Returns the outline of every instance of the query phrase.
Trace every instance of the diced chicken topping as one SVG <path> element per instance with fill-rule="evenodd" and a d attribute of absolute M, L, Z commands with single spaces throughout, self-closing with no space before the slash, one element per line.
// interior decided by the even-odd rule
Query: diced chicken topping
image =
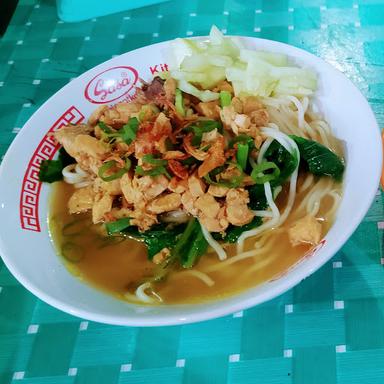
<path fill-rule="evenodd" d="M 302 244 L 309 244 L 314 245 L 318 244 L 321 238 L 322 229 L 321 224 L 316 218 L 311 215 L 308 215 L 294 222 L 294 224 L 289 228 L 288 232 L 290 241 L 293 246 L 296 246 Z"/>
<path fill-rule="evenodd" d="M 226 210 L 227 216 L 229 223 L 237 226 L 241 226 L 249 223 L 253 219 L 254 215 L 252 211 L 248 207 L 249 200 L 248 191 L 238 188 L 240 189 L 230 189 L 226 196 Z"/>
<path fill-rule="evenodd" d="M 142 106 L 140 104 L 133 102 L 129 103 L 119 103 L 110 108 L 104 109 L 101 115 L 97 116 L 99 120 L 104 122 L 104 123 L 113 127 L 119 127 L 127 123 L 130 117 L 137 114 L 140 110 Z"/>
<path fill-rule="evenodd" d="M 92 209 L 92 219 L 94 224 L 104 221 L 104 215 L 110 212 L 112 208 L 113 198 L 112 196 L 108 194 L 104 194 L 104 195 L 99 194 L 95 196 L 94 203 Z"/>
<path fill-rule="evenodd" d="M 138 89 L 135 100 L 131 103 L 123 102 L 110 106 L 102 105 L 91 114 L 86 125 L 64 127 L 54 133 L 55 138 L 88 174 L 91 185 L 75 191 L 68 203 L 69 213 L 76 213 L 91 210 L 94 223 L 129 217 L 131 225 L 137 226 L 140 231 L 145 231 L 175 211 L 180 212 L 188 219 L 189 215 L 196 217 L 209 232 L 224 232 L 230 225 L 241 226 L 250 222 L 255 216 L 248 207 L 249 199 L 246 187 L 254 183 L 252 177 L 239 169 L 236 156 L 237 150 L 236 135 L 244 134 L 254 139 L 256 149 L 266 140 L 260 132 L 260 127 L 268 124 L 269 118 L 266 108 L 257 97 L 249 96 L 234 97 L 232 85 L 226 81 L 222 81 L 214 88 L 216 92 L 225 91 L 231 94 L 231 104 L 221 108 L 218 100 L 203 102 L 191 95 L 183 93 L 184 114 L 176 110 L 175 101 L 176 81 L 171 78 L 164 80 L 157 78 L 149 84 L 145 83 L 142 89 Z M 299 222 L 290 229 L 291 241 L 295 244 L 302 242 L 316 242 L 319 235 L 316 231 L 321 225 L 312 220 L 305 233 Z M 155 260 L 161 260 L 170 251 L 165 248 L 155 256 Z M 235 182 L 239 181 L 239 186 L 227 187 Z M 137 118 L 134 124 L 130 118 Z M 251 156 L 257 156 L 257 150 Z"/>
<path fill-rule="evenodd" d="M 203 181 L 195 174 L 191 175 L 188 180 L 188 186 L 190 194 L 191 192 L 192 197 L 196 198 L 203 195 L 205 193 L 205 189 L 206 187 Z"/>
<path fill-rule="evenodd" d="M 219 105 L 217 101 L 212 101 L 210 102 L 200 102 L 196 107 L 197 111 L 202 115 L 207 117 L 208 118 L 216 120 L 219 119 L 220 115 L 220 109 Z"/>
<path fill-rule="evenodd" d="M 92 185 L 87 187 L 78 189 L 73 193 L 68 202 L 68 207 L 70 215 L 71 214 L 79 213 L 88 211 L 88 210 L 92 209 L 94 200 L 95 193 L 93 191 Z"/>
<path fill-rule="evenodd" d="M 210 185 L 208 189 L 208 193 L 215 197 L 225 197 L 229 190 L 229 188 L 223 186 L 211 185 Z"/>
<path fill-rule="evenodd" d="M 149 212 L 159 214 L 165 212 L 173 211 L 178 209 L 181 203 L 181 198 L 180 194 L 175 193 L 171 193 L 159 197 L 155 199 L 149 203 L 148 208 Z"/>

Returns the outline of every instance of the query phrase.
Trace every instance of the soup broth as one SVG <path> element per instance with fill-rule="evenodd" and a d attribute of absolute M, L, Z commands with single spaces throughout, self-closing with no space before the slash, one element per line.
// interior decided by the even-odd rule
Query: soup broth
<path fill-rule="evenodd" d="M 204 302 L 233 295 L 267 281 L 283 273 L 300 260 L 312 246 L 306 245 L 292 246 L 289 240 L 288 229 L 298 218 L 303 217 L 303 212 L 309 199 L 308 190 L 316 186 L 320 193 L 332 192 L 323 198 L 316 216 L 322 223 L 322 237 L 328 231 L 333 221 L 342 186 L 329 178 L 315 179 L 311 176 L 298 178 L 298 191 L 293 209 L 287 220 L 280 227 L 269 231 L 261 236 L 246 241 L 243 254 L 236 255 L 236 245 L 225 245 L 229 259 L 219 262 L 216 253 L 210 252 L 202 256 L 196 266 L 190 270 L 180 268 L 171 271 L 164 281 L 153 283 L 153 289 L 161 298 L 163 302 L 170 304 Z M 67 209 L 67 202 L 74 190 L 73 186 L 58 181 L 53 188 L 49 220 L 49 226 L 54 245 L 70 271 L 81 279 L 124 300 L 135 301 L 134 293 L 137 286 L 151 276 L 156 265 L 147 260 L 146 247 L 138 241 L 121 237 L 107 237 L 102 224 L 93 225 L 90 213 L 70 215 Z M 278 197 L 277 206 L 284 206 L 287 193 L 283 190 Z"/>

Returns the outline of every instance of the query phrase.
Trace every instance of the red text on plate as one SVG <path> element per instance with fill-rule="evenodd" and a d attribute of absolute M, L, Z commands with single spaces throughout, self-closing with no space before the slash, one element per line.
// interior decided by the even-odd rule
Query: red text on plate
<path fill-rule="evenodd" d="M 125 66 L 119 66 L 110 68 L 98 74 L 90 80 L 85 89 L 84 96 L 85 94 L 86 99 L 92 103 L 101 104 L 109 103 L 126 95 L 133 89 L 138 80 L 138 72 L 133 67 Z"/>
<path fill-rule="evenodd" d="M 168 65 L 165 63 L 161 63 L 163 64 L 157 64 L 153 66 L 150 66 L 149 68 L 151 75 L 153 75 L 160 72 L 164 72 L 168 71 Z"/>

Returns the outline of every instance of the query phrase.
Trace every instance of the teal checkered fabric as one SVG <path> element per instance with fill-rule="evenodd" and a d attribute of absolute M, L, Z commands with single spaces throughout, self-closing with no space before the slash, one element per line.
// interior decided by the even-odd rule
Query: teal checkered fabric
<path fill-rule="evenodd" d="M 0 261 L 0 383 L 49 384 L 122 384 L 130 383 L 185 384 L 224 383 L 253 384 L 384 384 L 384 268 L 383 243 L 384 227 L 383 196 L 379 190 L 375 201 L 360 226 L 339 253 L 316 273 L 280 297 L 251 309 L 222 318 L 201 323 L 170 327 L 146 328 L 118 327 L 89 322 L 63 313 L 38 300 L 19 284 Z M 53 0 L 21 0 L 7 32 L 0 41 L 0 156 L 4 155 L 8 147 L 23 125 L 36 109 L 54 93 L 78 75 L 111 57 L 139 47 L 180 36 L 207 35 L 211 24 L 215 24 L 226 33 L 261 37 L 285 42 L 305 49 L 323 58 L 347 75 L 366 96 L 380 125 L 384 127 L 384 0 L 276 0 L 174 1 L 78 23 L 68 24 L 58 21 Z"/>

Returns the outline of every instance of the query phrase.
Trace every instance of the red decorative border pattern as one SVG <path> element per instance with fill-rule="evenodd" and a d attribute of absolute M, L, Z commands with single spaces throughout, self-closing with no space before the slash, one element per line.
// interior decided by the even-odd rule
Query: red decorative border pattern
<path fill-rule="evenodd" d="M 21 227 L 26 230 L 40 232 L 39 214 L 38 209 L 41 186 L 38 176 L 40 165 L 42 160 L 49 160 L 53 158 L 59 147 L 55 141 L 51 133 L 70 123 L 73 124 L 78 124 L 84 119 L 83 115 L 76 107 L 72 106 L 67 110 L 66 110 L 60 118 L 56 121 L 45 135 L 34 152 L 26 171 L 23 180 L 20 198 L 20 215 Z"/>

